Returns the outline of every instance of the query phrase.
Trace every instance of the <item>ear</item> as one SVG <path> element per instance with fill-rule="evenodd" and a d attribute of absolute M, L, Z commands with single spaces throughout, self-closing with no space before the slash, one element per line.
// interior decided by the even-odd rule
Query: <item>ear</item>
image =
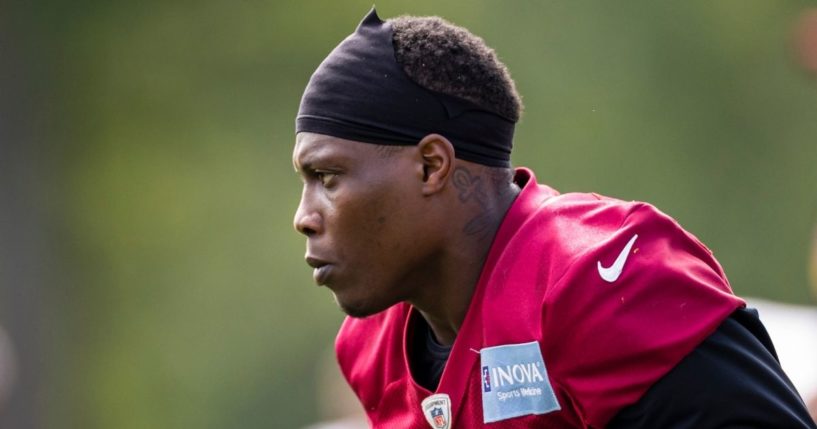
<path fill-rule="evenodd" d="M 420 141 L 417 146 L 423 165 L 423 195 L 430 195 L 438 192 L 442 190 L 449 179 L 450 175 L 453 170 L 453 166 L 455 157 L 455 151 L 451 142 L 444 137 L 438 134 L 429 134 Z"/>

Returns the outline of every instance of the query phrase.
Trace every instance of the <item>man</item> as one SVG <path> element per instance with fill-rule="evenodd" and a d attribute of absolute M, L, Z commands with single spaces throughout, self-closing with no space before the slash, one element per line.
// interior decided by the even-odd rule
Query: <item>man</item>
<path fill-rule="evenodd" d="M 374 428 L 678 427 L 815 427 L 794 388 L 780 369 L 771 342 L 754 314 L 732 293 L 725 276 L 708 249 L 649 204 L 621 201 L 592 194 L 561 194 L 537 182 L 531 171 L 509 167 L 514 125 L 521 113 L 521 101 L 506 69 L 481 39 L 438 18 L 401 17 L 383 23 L 372 10 L 354 32 L 329 54 L 310 79 L 298 113 L 293 161 L 305 184 L 294 227 L 307 237 L 306 262 L 314 268 L 314 281 L 329 288 L 348 317 L 338 335 L 336 349 L 341 369 L 359 398 Z"/>

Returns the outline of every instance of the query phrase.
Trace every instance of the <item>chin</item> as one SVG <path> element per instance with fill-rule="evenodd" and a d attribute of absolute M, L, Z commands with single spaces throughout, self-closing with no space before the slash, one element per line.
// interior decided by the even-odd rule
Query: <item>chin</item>
<path fill-rule="evenodd" d="M 388 308 L 390 306 L 382 306 L 372 305 L 364 301 L 358 301 L 352 302 L 343 299 L 335 295 L 335 301 L 342 311 L 349 316 L 355 318 L 364 318 L 378 313 Z"/>

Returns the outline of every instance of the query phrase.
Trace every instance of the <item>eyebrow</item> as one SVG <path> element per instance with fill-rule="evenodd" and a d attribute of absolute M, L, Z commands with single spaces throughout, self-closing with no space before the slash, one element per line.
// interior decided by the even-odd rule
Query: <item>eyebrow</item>
<path fill-rule="evenodd" d="M 301 164 L 300 168 L 296 167 L 298 166 L 293 165 L 296 173 L 301 174 L 313 172 L 314 170 L 312 163 L 308 162 L 306 162 Z"/>
<path fill-rule="evenodd" d="M 320 154 L 316 155 L 310 153 L 303 156 L 300 162 L 296 162 L 297 160 L 293 158 L 293 166 L 296 172 L 305 171 L 310 171 L 314 170 L 314 164 L 318 163 L 322 160 Z"/>
<path fill-rule="evenodd" d="M 314 160 L 315 156 L 310 154 L 305 155 L 301 154 L 300 163 L 298 158 L 293 157 L 292 164 L 295 171 L 299 173 L 303 171 L 308 171 L 313 169 Z"/>
<path fill-rule="evenodd" d="M 301 156 L 300 162 L 296 164 L 295 160 L 293 160 L 293 166 L 296 172 L 311 172 L 318 168 L 347 168 L 357 158 L 349 154 L 339 153 L 339 151 L 329 151 L 325 149 L 316 149 Z M 317 164 L 321 167 L 316 167 Z"/>

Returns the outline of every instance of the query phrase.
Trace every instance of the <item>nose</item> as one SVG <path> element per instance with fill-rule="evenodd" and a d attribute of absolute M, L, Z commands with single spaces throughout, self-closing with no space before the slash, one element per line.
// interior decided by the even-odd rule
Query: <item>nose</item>
<path fill-rule="evenodd" d="M 308 202 L 306 191 L 302 196 L 294 217 L 294 226 L 295 230 L 308 237 L 319 233 L 321 229 L 322 223 L 321 216 Z"/>

